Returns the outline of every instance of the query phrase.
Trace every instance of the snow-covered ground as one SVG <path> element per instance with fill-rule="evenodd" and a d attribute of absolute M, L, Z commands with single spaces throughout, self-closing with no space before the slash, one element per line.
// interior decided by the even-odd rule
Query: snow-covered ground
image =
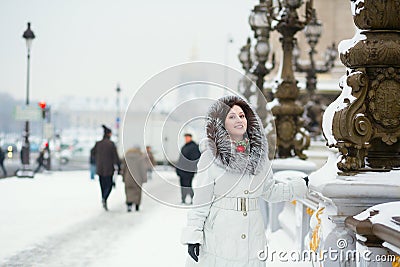
<path fill-rule="evenodd" d="M 73 172 L 49 172 L 36 175 L 34 179 L 9 178 L 0 180 L 0 266 L 138 266 L 142 267 L 165 266 L 184 266 L 188 249 L 179 243 L 181 229 L 185 225 L 187 209 L 181 209 L 163 205 L 144 194 L 140 211 L 126 213 L 124 187 L 120 178 L 109 199 L 109 212 L 105 212 L 101 207 L 99 182 L 89 180 L 89 171 L 75 171 Z M 153 178 L 144 186 L 173 203 L 179 203 L 180 197 L 177 192 L 163 190 L 162 183 Z M 269 246 L 280 251 L 290 250 L 293 244 L 283 231 L 277 231 L 269 236 Z M 173 171 L 167 170 L 159 172 L 169 180 L 179 182 Z M 274 261 L 267 266 L 294 266 L 293 262 Z M 295 266 L 312 266 L 303 263 Z"/>

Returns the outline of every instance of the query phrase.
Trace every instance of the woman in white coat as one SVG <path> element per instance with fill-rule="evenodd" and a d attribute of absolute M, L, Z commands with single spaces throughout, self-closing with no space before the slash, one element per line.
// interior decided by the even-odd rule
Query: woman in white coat
<path fill-rule="evenodd" d="M 247 266 L 265 266 L 265 262 L 261 261 L 258 257 L 259 252 L 265 248 L 266 242 L 263 220 L 257 201 L 260 196 L 269 202 L 287 201 L 303 197 L 307 189 L 305 181 L 301 178 L 293 179 L 287 184 L 275 182 L 272 177 L 271 164 L 267 157 L 267 143 L 261 122 L 254 110 L 243 100 L 236 96 L 228 96 L 220 99 L 211 107 L 207 116 L 206 132 L 207 136 L 207 145 L 201 156 L 198 164 L 197 185 L 194 189 L 194 208 L 189 211 L 187 225 L 182 232 L 181 242 L 187 245 L 190 257 L 187 261 L 187 266 L 223 267 Z"/>

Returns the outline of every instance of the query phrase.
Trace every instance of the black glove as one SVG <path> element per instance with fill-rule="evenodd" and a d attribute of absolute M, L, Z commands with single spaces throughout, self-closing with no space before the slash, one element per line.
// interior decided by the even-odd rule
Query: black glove
<path fill-rule="evenodd" d="M 188 244 L 188 254 L 197 262 L 198 262 L 199 250 L 200 244 L 198 243 L 194 244 Z"/>
<path fill-rule="evenodd" d="M 304 177 L 303 178 L 306 183 L 307 188 L 308 186 L 309 180 L 308 176 Z"/>

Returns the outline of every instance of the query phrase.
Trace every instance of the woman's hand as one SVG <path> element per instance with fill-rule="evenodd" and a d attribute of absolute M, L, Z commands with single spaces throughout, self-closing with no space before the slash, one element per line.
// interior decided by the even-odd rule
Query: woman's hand
<path fill-rule="evenodd" d="M 290 178 L 288 179 L 293 189 L 293 192 L 295 196 L 295 198 L 303 198 L 306 194 L 308 190 L 308 188 L 306 184 L 307 183 L 306 179 L 302 178 Z"/>
<path fill-rule="evenodd" d="M 188 254 L 197 262 L 198 262 L 199 250 L 200 244 L 198 243 L 194 244 L 188 244 Z"/>

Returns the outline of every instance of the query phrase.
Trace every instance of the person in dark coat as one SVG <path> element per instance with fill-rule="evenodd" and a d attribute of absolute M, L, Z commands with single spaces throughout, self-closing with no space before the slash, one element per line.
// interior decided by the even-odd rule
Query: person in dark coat
<path fill-rule="evenodd" d="M 4 165 L 5 155 L 5 151 L 4 153 L 1 147 L 0 148 L 0 167 L 1 167 L 5 177 L 6 175 L 7 177 L 7 172 Z"/>
<path fill-rule="evenodd" d="M 46 141 L 44 148 L 40 151 L 38 158 L 36 160 L 38 164 L 38 165 L 34 171 L 34 173 L 35 173 L 39 172 L 42 167 L 48 170 L 49 170 L 50 152 L 49 145 Z"/>
<path fill-rule="evenodd" d="M 198 146 L 192 139 L 192 135 L 188 133 L 184 135 L 185 137 L 185 144 L 182 148 L 176 168 L 176 173 L 180 179 L 181 191 L 182 203 L 185 204 L 186 196 L 190 195 L 191 200 L 190 203 L 192 203 L 193 195 L 194 195 L 192 187 L 192 181 L 195 174 L 197 170 L 197 163 L 199 158 L 201 154 Z"/>
<path fill-rule="evenodd" d="M 118 172 L 121 173 L 121 164 L 115 144 L 110 140 L 112 133 L 111 129 L 102 124 L 104 131 L 104 135 L 101 141 L 96 142 L 94 149 L 94 153 L 96 165 L 96 172 L 99 177 L 100 186 L 101 188 L 102 200 L 103 208 L 107 211 L 108 209 L 107 204 L 107 200 L 111 192 L 113 184 L 113 175 L 115 170 L 115 166 L 119 167 L 118 168 Z"/>

